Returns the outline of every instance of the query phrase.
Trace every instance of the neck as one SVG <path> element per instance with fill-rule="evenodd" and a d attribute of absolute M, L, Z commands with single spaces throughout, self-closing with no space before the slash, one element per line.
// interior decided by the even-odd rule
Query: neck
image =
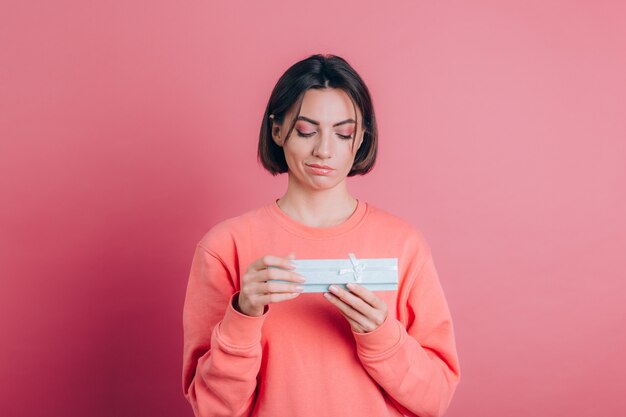
<path fill-rule="evenodd" d="M 355 198 L 350 195 L 347 189 L 347 185 L 345 180 L 330 189 L 314 191 L 300 187 L 290 177 L 287 190 L 278 202 L 279 207 L 291 218 L 305 225 L 313 227 L 329 227 L 340 224 L 349 218 L 356 208 L 357 203 Z"/>

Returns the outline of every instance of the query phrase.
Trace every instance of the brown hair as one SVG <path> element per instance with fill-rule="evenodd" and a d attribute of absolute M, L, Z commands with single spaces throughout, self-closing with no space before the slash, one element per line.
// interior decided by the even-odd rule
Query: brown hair
<path fill-rule="evenodd" d="M 347 176 L 363 175 L 369 172 L 375 164 L 377 152 L 378 132 L 372 100 L 367 87 L 361 78 L 345 59 L 338 56 L 316 54 L 294 64 L 280 77 L 271 94 L 264 115 L 260 131 L 257 157 L 262 166 L 274 176 L 288 171 L 283 149 L 274 142 L 272 138 L 270 115 L 273 115 L 275 122 L 282 123 L 287 112 L 295 105 L 296 113 L 290 126 L 285 141 L 289 138 L 299 115 L 304 95 L 308 89 L 337 88 L 341 89 L 347 93 L 355 107 L 355 115 L 357 105 L 362 115 L 363 141 L 355 156 L 354 163 Z M 353 140 L 353 147 L 357 132 L 355 128 Z"/>

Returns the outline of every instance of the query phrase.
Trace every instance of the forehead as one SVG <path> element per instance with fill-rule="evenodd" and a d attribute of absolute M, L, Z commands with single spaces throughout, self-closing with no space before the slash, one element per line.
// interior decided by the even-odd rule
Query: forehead
<path fill-rule="evenodd" d="M 349 96 L 344 90 L 335 88 L 326 88 L 324 89 L 310 89 L 305 92 L 301 106 L 300 115 L 324 123 L 334 123 L 348 119 L 354 119 L 355 115 L 355 110 L 359 119 L 361 119 L 361 114 L 357 106 L 353 104 Z"/>

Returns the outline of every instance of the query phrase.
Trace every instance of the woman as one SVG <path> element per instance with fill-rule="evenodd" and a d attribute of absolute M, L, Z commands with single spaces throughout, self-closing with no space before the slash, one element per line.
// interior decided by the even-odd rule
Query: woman
<path fill-rule="evenodd" d="M 212 227 L 198 243 L 191 267 L 183 313 L 184 335 L 183 390 L 196 416 L 441 416 L 447 408 L 460 378 L 451 317 L 428 246 L 418 230 L 403 220 L 349 194 L 345 178 L 368 173 L 374 165 L 377 147 L 377 128 L 369 91 L 360 77 L 344 59 L 336 56 L 314 55 L 291 66 L 279 80 L 272 93 L 262 122 L 258 151 L 260 163 L 273 175 L 288 172 L 288 187 L 283 196 L 262 207 L 225 220 Z M 396 291 L 371 291 L 361 285 L 331 286 L 326 293 L 302 293 L 304 277 L 296 272 L 290 260 L 347 258 L 349 252 L 361 258 L 398 258 L 398 286 Z"/>

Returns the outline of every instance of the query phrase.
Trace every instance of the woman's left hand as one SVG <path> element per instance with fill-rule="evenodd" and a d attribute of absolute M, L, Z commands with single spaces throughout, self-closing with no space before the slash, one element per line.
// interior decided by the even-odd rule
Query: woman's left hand
<path fill-rule="evenodd" d="M 348 291 L 336 285 L 330 285 L 330 293 L 323 293 L 327 300 L 337 307 L 350 324 L 353 331 L 360 333 L 365 333 L 370 332 L 378 328 L 386 320 L 388 308 L 386 302 L 367 289 L 359 285 L 350 283 L 346 285 L 350 291 Z"/>

